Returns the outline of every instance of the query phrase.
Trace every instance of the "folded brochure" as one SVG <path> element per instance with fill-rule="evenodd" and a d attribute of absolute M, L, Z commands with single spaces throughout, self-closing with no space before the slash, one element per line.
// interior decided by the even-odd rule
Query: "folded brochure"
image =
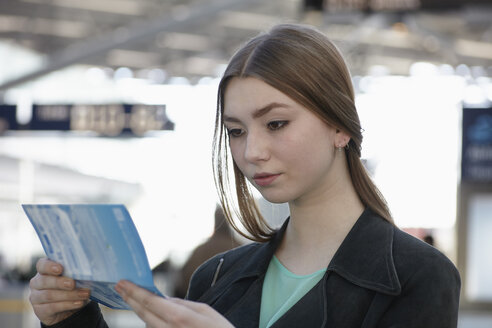
<path fill-rule="evenodd" d="M 122 279 L 128 280 L 158 295 L 163 296 L 154 285 L 152 274 L 144 248 L 138 233 L 129 213 L 124 205 L 116 204 L 29 205 L 22 206 L 37 233 L 48 258 L 63 265 L 64 269 L 63 275 L 74 279 L 78 287 L 91 289 L 91 299 L 114 309 L 131 309 L 114 289 L 115 284 Z"/>

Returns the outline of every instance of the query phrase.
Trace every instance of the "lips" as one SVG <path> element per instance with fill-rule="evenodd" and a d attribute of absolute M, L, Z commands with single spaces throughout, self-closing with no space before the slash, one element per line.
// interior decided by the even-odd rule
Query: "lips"
<path fill-rule="evenodd" d="M 273 183 L 280 174 L 273 174 L 265 173 L 262 173 L 254 175 L 253 179 L 255 183 L 259 186 L 264 187 L 269 185 Z"/>

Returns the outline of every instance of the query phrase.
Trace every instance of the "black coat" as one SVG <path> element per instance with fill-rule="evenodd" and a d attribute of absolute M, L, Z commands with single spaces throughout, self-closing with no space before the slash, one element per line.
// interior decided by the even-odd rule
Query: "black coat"
<path fill-rule="evenodd" d="M 367 328 L 372 327 L 387 328 L 443 328 L 456 327 L 459 301 L 460 277 L 454 265 L 438 250 L 405 233 L 367 209 L 355 224 L 332 259 L 322 280 L 276 322 L 273 327 L 292 327 Z M 287 221 L 270 242 L 249 244 L 216 256 L 202 265 L 193 275 L 188 294 L 188 299 L 207 303 L 223 315 L 237 328 L 257 327 L 259 322 L 262 284 L 269 263 L 285 232 Z M 88 306 L 67 319 L 53 326 L 57 328 L 107 328 L 97 303 L 91 302 Z"/>
<path fill-rule="evenodd" d="M 319 283 L 271 327 L 316 327 L 351 328 L 388 327 L 423 328 L 456 327 L 460 292 L 460 276 L 454 265 L 436 249 L 400 230 L 371 211 L 367 209 L 357 221 L 330 262 L 326 273 Z M 188 295 L 189 299 L 209 304 L 238 328 L 258 327 L 263 279 L 270 261 L 285 232 L 287 222 L 268 244 L 253 243 L 216 256 L 201 266 L 193 275 Z"/>

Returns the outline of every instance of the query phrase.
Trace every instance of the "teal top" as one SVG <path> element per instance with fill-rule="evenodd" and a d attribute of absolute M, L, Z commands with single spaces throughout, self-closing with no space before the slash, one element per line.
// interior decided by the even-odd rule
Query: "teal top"
<path fill-rule="evenodd" d="M 307 293 L 311 289 L 321 280 L 327 269 L 323 269 L 307 275 L 297 275 L 291 272 L 280 263 L 276 256 L 273 256 L 266 273 L 262 291 L 259 328 L 266 328 L 272 325 Z"/>

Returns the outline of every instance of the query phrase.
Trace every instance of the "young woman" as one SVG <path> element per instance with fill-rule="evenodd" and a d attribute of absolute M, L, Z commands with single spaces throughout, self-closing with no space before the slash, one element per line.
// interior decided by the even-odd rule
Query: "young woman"
<path fill-rule="evenodd" d="M 323 34 L 309 27 L 297 25 L 279 25 L 251 40 L 232 57 L 219 86 L 214 153 L 216 181 L 224 210 L 236 229 L 257 242 L 214 256 L 194 273 L 186 300 L 160 298 L 126 281 L 119 282 L 116 289 L 149 327 L 445 327 L 456 327 L 460 287 L 460 277 L 454 265 L 437 250 L 399 230 L 393 223 L 384 199 L 367 174 L 360 160 L 362 136 L 349 72 L 339 51 Z M 36 314 L 44 324 L 56 327 L 106 327 L 97 304 L 87 301 L 87 291 L 75 289 L 73 280 L 63 277 L 61 265 L 43 259 L 38 264 L 38 275 L 31 280 L 31 302 Z M 288 202 L 291 216 L 278 231 L 270 228 L 262 218 L 255 204 L 250 185 L 257 189 L 265 199 L 275 203 Z M 236 190 L 234 198 L 229 191 L 228 167 L 230 154 L 232 159 Z M 236 226 L 232 216 L 237 217 L 244 228 Z"/>

